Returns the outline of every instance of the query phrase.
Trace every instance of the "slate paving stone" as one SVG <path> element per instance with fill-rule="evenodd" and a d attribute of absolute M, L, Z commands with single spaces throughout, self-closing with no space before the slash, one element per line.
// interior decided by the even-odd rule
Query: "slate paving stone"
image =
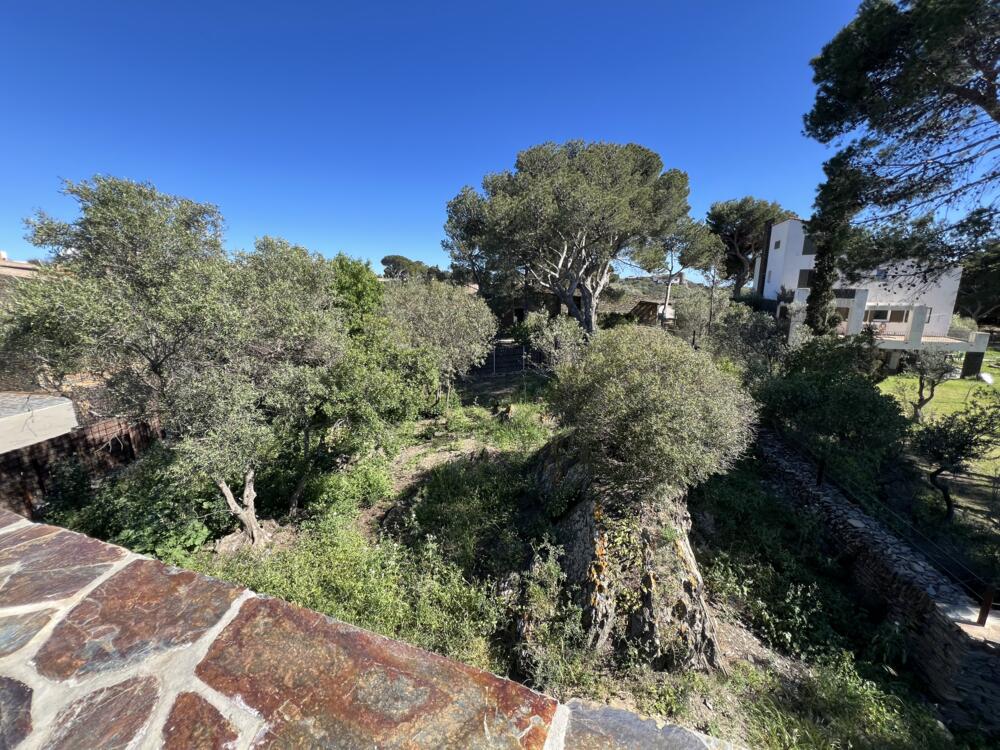
<path fill-rule="evenodd" d="M 0 617 L 0 657 L 6 656 L 13 653 L 22 647 L 39 631 L 48 623 L 55 610 L 48 609 L 17 615 Z"/>
<path fill-rule="evenodd" d="M 704 738 L 696 733 L 681 727 L 670 725 L 662 725 L 652 719 L 644 719 L 626 710 L 574 700 L 568 704 L 570 712 L 569 722 L 565 738 L 565 748 L 575 750 L 633 750 L 637 748 L 652 750 L 704 750 L 721 747 L 718 743 L 711 744 Z"/>
<path fill-rule="evenodd" d="M 36 670 L 45 677 L 61 679 L 122 668 L 168 649 L 192 643 L 220 620 L 243 589 L 187 571 L 169 568 L 153 560 L 136 560 L 96 588 L 63 618 L 35 657 Z"/>
<path fill-rule="evenodd" d="M 222 750 L 233 747 L 239 736 L 232 726 L 215 707 L 199 695 L 189 692 L 183 692 L 176 698 L 163 730 L 162 750 Z"/>
<path fill-rule="evenodd" d="M 14 748 L 32 731 L 31 708 L 33 690 L 25 684 L 12 678 L 0 676 L 0 748 Z"/>
<path fill-rule="evenodd" d="M 195 672 L 207 685 L 260 713 L 269 725 L 253 747 L 410 748 L 542 748 L 557 705 L 553 699 L 481 671 L 347 625 L 278 600 L 260 598 L 247 601 L 236 618 L 218 637 Z"/>
<path fill-rule="evenodd" d="M 123 750 L 130 747 L 145 726 L 156 704 L 158 690 L 156 677 L 147 676 L 128 679 L 114 685 L 94 691 L 72 703 L 60 712 L 55 718 L 53 732 L 45 746 L 45 750 Z"/>
<path fill-rule="evenodd" d="M 18 565 L 6 572 L 6 577 L 0 585 L 0 606 L 13 606 L 61 599 L 72 595 L 92 582 L 108 569 L 111 563 L 126 554 L 124 550 L 84 536 L 41 524 L 13 531 L 7 534 L 0 534 L 0 567 Z"/>
<path fill-rule="evenodd" d="M 7 510 L 0 510 L 0 530 L 18 522 L 18 521 L 27 520 L 22 516 Z"/>

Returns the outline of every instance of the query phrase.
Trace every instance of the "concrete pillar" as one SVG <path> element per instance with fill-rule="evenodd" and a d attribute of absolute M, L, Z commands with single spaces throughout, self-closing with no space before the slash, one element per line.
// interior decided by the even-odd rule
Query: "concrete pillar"
<path fill-rule="evenodd" d="M 906 340 L 908 344 L 913 345 L 918 349 L 921 342 L 928 314 L 928 307 L 919 304 L 912 309 L 910 320 L 910 326 Z"/>
<path fill-rule="evenodd" d="M 855 296 L 852 302 L 846 330 L 847 335 L 856 335 L 862 332 L 864 324 L 864 315 L 869 295 L 869 290 L 862 288 L 855 290 Z"/>
<path fill-rule="evenodd" d="M 889 350 L 886 362 L 886 367 L 889 372 L 894 373 L 898 371 L 900 364 L 903 352 L 899 350 Z"/>
<path fill-rule="evenodd" d="M 961 378 L 977 377 L 981 371 L 984 358 L 984 352 L 967 351 L 964 356 L 961 372 Z"/>

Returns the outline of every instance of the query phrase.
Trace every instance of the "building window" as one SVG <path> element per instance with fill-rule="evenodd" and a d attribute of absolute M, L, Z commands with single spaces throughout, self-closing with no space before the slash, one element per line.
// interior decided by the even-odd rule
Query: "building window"
<path fill-rule="evenodd" d="M 811 287 L 814 275 L 814 271 L 809 269 L 802 269 L 799 273 L 797 285 L 797 288 L 807 288 Z"/>
<path fill-rule="evenodd" d="M 769 283 L 770 283 L 771 279 L 771 270 L 768 270 L 766 274 L 766 282 Z"/>
<path fill-rule="evenodd" d="M 925 323 L 929 324 L 931 320 L 932 309 L 933 308 L 929 307 L 927 309 L 927 313 Z"/>
<path fill-rule="evenodd" d="M 836 314 L 841 321 L 845 322 L 848 320 L 850 313 L 850 308 L 846 307 L 836 307 Z"/>
<path fill-rule="evenodd" d="M 889 311 L 885 309 L 869 309 L 865 311 L 863 319 L 865 322 L 882 321 L 887 321 L 889 317 Z"/>
<path fill-rule="evenodd" d="M 816 254 L 816 247 L 813 241 L 807 236 L 804 239 L 802 254 L 803 256 Z"/>
<path fill-rule="evenodd" d="M 780 240 L 776 240 L 774 243 L 773 249 L 779 249 L 780 247 Z"/>
<path fill-rule="evenodd" d="M 909 318 L 909 311 L 905 310 L 891 310 L 889 317 L 889 322 L 896 323 L 900 323 L 907 322 Z"/>

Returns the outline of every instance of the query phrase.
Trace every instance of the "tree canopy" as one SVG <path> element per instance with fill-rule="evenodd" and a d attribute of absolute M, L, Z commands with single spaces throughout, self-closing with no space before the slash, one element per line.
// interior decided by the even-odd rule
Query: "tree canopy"
<path fill-rule="evenodd" d="M 482 194 L 467 186 L 449 205 L 448 249 L 475 273 L 505 275 L 521 272 L 539 287 L 555 295 L 587 332 L 595 331 L 599 299 L 610 280 L 614 264 L 665 234 L 687 211 L 687 175 L 678 170 L 664 170 L 660 156 L 636 144 L 586 143 L 572 140 L 564 144 L 547 143 L 519 152 L 513 170 L 485 176 Z"/>
<path fill-rule="evenodd" d="M 669 489 L 683 490 L 726 468 L 750 445 L 755 410 L 753 402 L 735 379 L 719 370 L 709 356 L 696 351 L 683 341 L 659 329 L 641 326 L 621 326 L 596 333 L 582 355 L 558 367 L 553 404 L 561 422 L 572 430 L 570 438 L 580 455 L 623 495 L 649 495 Z"/>
<path fill-rule="evenodd" d="M 817 246 L 816 267 L 806 320 L 816 333 L 829 329 L 824 311 L 829 307 L 836 266 L 869 269 L 901 255 L 919 258 L 925 273 L 934 274 L 982 254 L 984 238 L 996 238 L 1000 229 L 1000 90 L 1000 7 L 992 0 L 864 0 L 854 20 L 839 32 L 812 63 L 817 92 L 813 108 L 805 117 L 806 132 L 821 142 L 838 144 L 839 151 L 823 166 L 827 178 L 820 188 L 809 230 Z M 873 229 L 876 241 L 855 243 L 854 253 L 847 248 L 855 239 L 849 224 L 860 220 Z M 920 229 L 921 242 L 892 242 L 916 219 L 925 223 Z"/>
<path fill-rule="evenodd" d="M 436 266 L 431 266 L 419 260 L 413 260 L 401 255 L 395 254 L 382 257 L 381 262 L 384 269 L 383 275 L 387 278 L 401 279 L 418 278 L 432 278 L 438 280 L 444 280 L 449 275 Z"/>
<path fill-rule="evenodd" d="M 465 374 L 473 367 L 485 361 L 497 329 L 497 320 L 480 296 L 470 294 L 467 289 L 448 283 L 430 280 L 397 283 L 387 287 L 385 300 L 386 314 L 392 321 L 404 346 L 428 352 L 449 391 L 455 378 Z"/>
<path fill-rule="evenodd" d="M 742 198 L 713 203 L 708 211 L 706 222 L 708 227 L 722 242 L 725 248 L 725 268 L 727 276 L 733 280 L 733 295 L 739 296 L 752 275 L 754 263 L 769 241 L 767 234 L 768 227 L 794 216 L 792 212 L 785 210 L 778 203 L 747 196 Z"/>
<path fill-rule="evenodd" d="M 1000 158 L 996 157 L 1000 139 L 1000 7 L 991 0 L 864 0 L 854 20 L 839 32 L 812 63 L 817 91 L 814 106 L 805 119 L 806 133 L 824 143 L 841 141 L 847 167 L 860 175 L 856 186 L 866 203 L 884 215 L 903 214 L 918 216 L 943 207 L 987 210 L 996 226 Z"/>
<path fill-rule="evenodd" d="M 303 436 L 303 472 L 308 470 L 314 435 L 340 424 L 355 438 L 376 422 L 410 415 L 431 378 L 417 354 L 398 351 L 389 338 L 386 324 L 375 317 L 381 310 L 381 286 L 367 265 L 341 257 L 331 260 L 275 237 L 258 239 L 254 252 L 228 256 L 221 247 L 221 217 L 214 207 L 161 193 L 151 185 L 101 177 L 81 183 L 67 183 L 65 191 L 79 203 L 79 217 L 63 223 L 40 213 L 29 223 L 33 243 L 53 248 L 53 264 L 15 288 L 0 319 L 4 348 L 26 355 L 43 386 L 72 395 L 82 388 L 103 390 L 102 415 L 153 421 L 163 428 L 177 476 L 213 483 L 254 544 L 264 540 L 255 509 L 257 471 L 293 436 L 296 447 Z"/>

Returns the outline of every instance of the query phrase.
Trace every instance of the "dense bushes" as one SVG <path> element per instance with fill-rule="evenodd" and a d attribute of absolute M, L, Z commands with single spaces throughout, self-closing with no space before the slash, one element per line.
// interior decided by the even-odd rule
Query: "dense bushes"
<path fill-rule="evenodd" d="M 205 573 L 240 583 L 260 593 L 269 594 L 487 669 L 498 670 L 499 664 L 491 643 L 502 611 L 488 584 L 471 583 L 463 576 L 461 568 L 445 559 L 436 543 L 428 539 L 410 548 L 390 539 L 369 539 L 357 528 L 356 517 L 360 506 L 373 504 L 381 498 L 389 478 L 376 478 L 377 467 L 364 465 L 329 482 L 316 502 L 326 509 L 318 518 L 305 524 L 292 545 L 264 554 L 249 550 L 230 556 L 201 556 L 194 564 Z"/>
<path fill-rule="evenodd" d="M 752 436 L 753 402 L 734 379 L 719 370 L 708 355 L 694 351 L 689 345 L 652 327 L 626 326 L 596 333 L 581 359 L 559 367 L 552 405 L 562 424 L 569 428 L 571 443 L 597 475 L 623 494 L 661 491 L 664 487 L 686 488 L 729 466 L 748 446 Z"/>
<path fill-rule="evenodd" d="M 827 466 L 835 465 L 844 473 L 856 475 L 860 481 L 869 481 L 887 457 L 900 450 L 909 425 L 894 398 L 880 392 L 876 385 L 879 375 L 879 362 L 875 348 L 862 338 L 840 339 L 833 337 L 817 337 L 802 344 L 789 354 L 780 377 L 771 378 L 760 387 L 758 394 L 763 406 L 762 417 L 771 425 L 800 441 L 800 445 L 819 461 L 821 475 Z"/>

